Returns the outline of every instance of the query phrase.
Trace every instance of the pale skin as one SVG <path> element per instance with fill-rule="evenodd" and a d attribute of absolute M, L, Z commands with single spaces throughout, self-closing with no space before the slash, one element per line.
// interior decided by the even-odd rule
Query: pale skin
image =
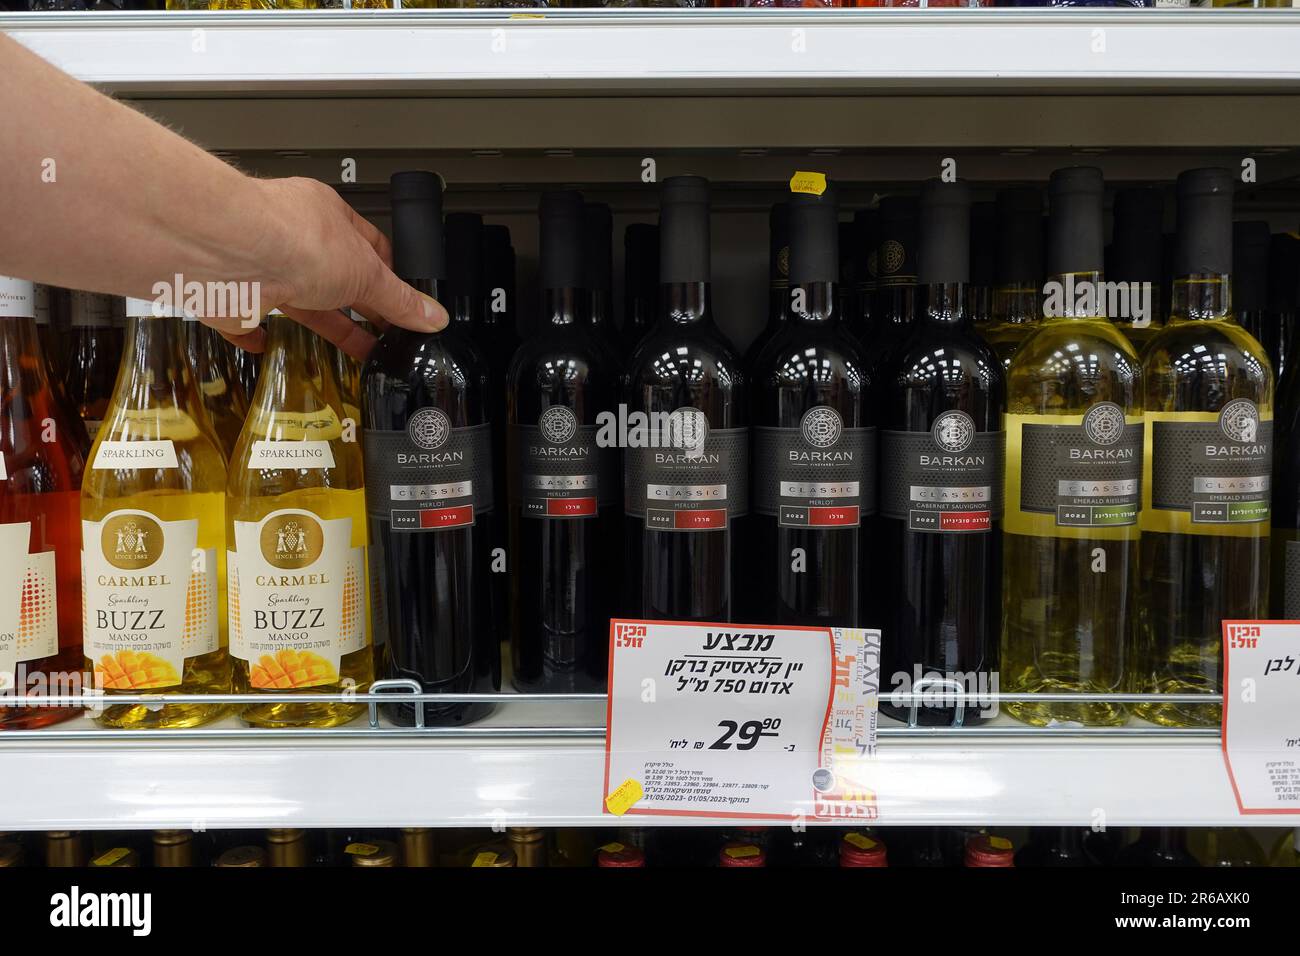
<path fill-rule="evenodd" d="M 382 327 L 389 323 L 418 331 L 436 331 L 448 323 L 445 308 L 394 276 L 389 240 L 326 185 L 311 179 L 258 179 L 245 174 L 141 114 L 61 72 L 0 33 L 0 100 L 6 120 L 0 124 L 0 153 L 7 171 L 0 178 L 0 205 L 10 226 L 0 230 L 0 274 L 68 288 L 152 299 L 156 282 L 171 284 L 178 273 L 188 282 L 258 282 L 263 309 L 275 306 L 357 358 L 366 356 L 374 338 L 339 309 L 352 308 Z M 262 350 L 265 333 L 232 316 L 202 316 L 230 340 L 253 351 Z"/>

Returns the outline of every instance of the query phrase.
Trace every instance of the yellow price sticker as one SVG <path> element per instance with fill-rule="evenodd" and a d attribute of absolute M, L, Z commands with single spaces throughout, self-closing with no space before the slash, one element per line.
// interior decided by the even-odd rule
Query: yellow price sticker
<path fill-rule="evenodd" d="M 623 844 L 616 842 L 612 842 L 599 847 L 600 850 L 609 853 L 614 854 L 622 852 L 625 848 Z"/>
<path fill-rule="evenodd" d="M 347 844 L 344 852 L 347 854 L 361 856 L 369 856 L 379 852 L 379 847 L 370 844 L 358 843 Z"/>
<path fill-rule="evenodd" d="M 761 852 L 758 846 L 748 845 L 729 847 L 724 851 L 727 856 L 734 859 L 749 858 L 758 856 Z"/>
<path fill-rule="evenodd" d="M 875 848 L 879 844 L 875 840 L 864 834 L 856 832 L 851 832 L 844 837 L 844 841 L 851 845 L 863 850 L 870 850 Z"/>
<path fill-rule="evenodd" d="M 470 867 L 493 867 L 496 863 L 498 859 L 498 854 L 491 851 L 485 851 L 477 853 Z"/>
<path fill-rule="evenodd" d="M 819 172 L 796 171 L 790 181 L 789 186 L 791 193 L 804 193 L 819 196 L 823 195 L 827 188 L 826 174 Z"/>
<path fill-rule="evenodd" d="M 1004 837 L 992 836 L 989 839 L 989 845 L 994 848 L 1000 850 L 1008 850 L 1012 849 L 1012 842 Z"/>
<path fill-rule="evenodd" d="M 636 779 L 629 778 L 606 797 L 605 804 L 610 813 L 617 816 L 621 816 L 644 796 L 644 791 L 642 786 Z"/>
<path fill-rule="evenodd" d="M 99 856 L 92 861 L 92 865 L 104 867 L 112 866 L 129 855 L 131 851 L 126 847 L 117 847 L 109 850 Z"/>

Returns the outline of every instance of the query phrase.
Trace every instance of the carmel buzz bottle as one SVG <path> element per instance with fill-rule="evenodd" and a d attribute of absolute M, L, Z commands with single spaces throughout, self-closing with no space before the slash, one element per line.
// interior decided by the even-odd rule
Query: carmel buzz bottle
<path fill-rule="evenodd" d="M 91 451 L 81 493 L 84 645 L 86 666 L 110 701 L 96 719 L 109 726 L 131 728 L 193 727 L 216 718 L 225 708 L 206 704 L 110 704 L 113 693 L 229 693 L 231 684 L 225 632 L 224 503 L 226 468 L 216 434 L 204 408 L 194 372 L 185 360 L 183 319 L 161 309 L 151 300 L 128 300 L 127 347 L 103 423 Z"/>
<path fill-rule="evenodd" d="M 227 587 L 234 689 L 238 692 L 326 693 L 365 689 L 374 678 L 366 600 L 366 529 L 362 455 L 354 419 L 347 418 L 335 360 L 327 344 L 303 325 L 274 312 L 268 322 L 268 344 L 252 405 L 232 455 L 226 498 Z M 258 726 L 333 726 L 359 715 L 361 704 L 267 703 L 244 707 L 241 718 Z"/>
<path fill-rule="evenodd" d="M 1270 504 L 1273 445 L 1273 375 L 1263 346 L 1235 320 L 1231 298 L 1233 173 L 1225 169 L 1197 169 L 1180 174 L 1177 185 L 1178 225 L 1171 315 L 1167 327 L 1150 339 L 1144 362 L 1146 462 L 1143 489 L 1141 564 L 1142 578 L 1136 675 L 1141 692 L 1170 694 L 1219 693 L 1222 689 L 1222 621 L 1268 617 Z M 1222 719 L 1219 705 L 1140 704 L 1137 714 L 1159 724 L 1217 726 Z"/>
<path fill-rule="evenodd" d="M 1099 303 L 1102 262 L 1102 175 L 1096 168 L 1074 167 L 1055 171 L 1050 178 L 1049 250 L 1043 324 L 1017 349 L 1007 373 L 1003 634 L 1001 689 L 1008 693 L 1117 693 L 1127 690 L 1126 656 L 1136 601 L 1142 454 L 1141 378 L 1137 357 L 1128 341 L 1105 316 Z M 1031 703 L 1006 704 L 1013 717 L 1039 725 L 1071 720 L 1087 725 L 1118 725 L 1127 719 L 1124 706 L 1110 702 Z"/>

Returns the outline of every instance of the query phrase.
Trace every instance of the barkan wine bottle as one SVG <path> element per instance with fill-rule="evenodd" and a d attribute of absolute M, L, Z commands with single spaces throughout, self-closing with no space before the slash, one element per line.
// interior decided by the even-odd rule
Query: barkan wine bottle
<path fill-rule="evenodd" d="M 972 324 L 977 327 L 983 327 L 992 321 L 992 302 L 995 283 L 997 240 L 997 201 L 972 203 L 970 218 L 970 281 L 967 287 L 966 311 Z M 918 302 L 918 308 L 924 308 L 924 303 Z"/>
<path fill-rule="evenodd" d="M 628 608 L 641 618 L 727 622 L 735 619 L 739 547 L 748 505 L 748 437 L 745 386 L 739 355 L 718 329 L 710 307 L 709 183 L 700 177 L 680 176 L 665 179 L 661 192 L 661 319 L 636 349 L 625 378 L 625 402 L 630 424 L 635 414 L 643 427 L 629 429 L 623 461 L 626 526 L 625 598 Z"/>
<path fill-rule="evenodd" d="M 550 692 L 598 691 L 605 688 L 609 624 L 617 599 L 621 536 L 618 448 L 596 444 L 598 414 L 616 409 L 620 381 L 615 359 L 586 318 L 587 294 L 582 287 L 582 198 L 577 192 L 545 192 L 540 205 L 540 275 L 543 326 L 516 353 L 509 375 L 509 473 L 511 477 L 510 550 L 516 563 L 510 605 L 513 681 L 518 690 Z"/>
<path fill-rule="evenodd" d="M 1268 268 L 1269 298 L 1269 316 L 1262 342 L 1271 361 L 1278 380 L 1287 373 L 1295 358 L 1293 354 L 1300 320 L 1300 236 L 1293 232 L 1273 234 L 1270 244 Z"/>
<path fill-rule="evenodd" d="M 658 291 L 659 259 L 659 232 L 657 224 L 634 223 L 627 226 L 624 235 L 624 311 L 621 335 L 621 355 L 625 358 L 631 355 L 654 321 Z"/>
<path fill-rule="evenodd" d="M 873 334 L 870 341 L 864 343 L 867 372 L 871 374 L 894 347 L 903 339 L 916 313 L 916 271 L 917 203 L 914 198 L 890 196 L 880 200 L 874 255 L 875 267 L 875 293 L 872 305 Z"/>
<path fill-rule="evenodd" d="M 1270 494 L 1273 446 L 1273 377 L 1263 347 L 1234 320 L 1231 297 L 1233 173 L 1226 169 L 1200 169 L 1183 172 L 1177 182 L 1178 222 L 1173 303 L 1169 325 L 1149 342 L 1144 363 L 1146 454 L 1141 522 L 1142 595 L 1135 672 L 1139 689 L 1146 693 L 1214 694 L 1222 692 L 1222 621 L 1237 619 L 1259 620 L 1268 615 Z M 1135 711 L 1145 719 L 1172 726 L 1219 726 L 1222 717 L 1219 705 L 1140 704 Z"/>
<path fill-rule="evenodd" d="M 588 324 L 595 332 L 598 338 L 611 353 L 617 354 L 619 349 L 613 322 L 613 227 L 612 212 L 608 204 L 589 202 L 584 204 L 582 278 L 588 301 Z"/>
<path fill-rule="evenodd" d="M 875 245 L 879 216 L 878 209 L 856 211 L 853 220 L 854 244 L 847 253 L 858 261 L 854 270 L 855 284 L 851 292 L 851 303 L 848 314 L 841 319 L 847 329 L 865 350 L 875 334 L 875 321 L 874 304 L 877 282 L 877 266 Z M 841 250 L 841 256 L 846 255 L 846 250 Z"/>
<path fill-rule="evenodd" d="M 968 312 L 970 267 L 970 197 L 965 183 L 926 182 L 920 199 L 919 312 L 906 339 L 882 365 L 877 391 L 881 420 L 881 479 L 879 532 L 880 592 L 886 609 L 882 615 L 884 680 L 928 696 L 916 715 L 921 724 L 980 723 L 980 706 L 969 701 L 959 706 L 953 692 L 988 692 L 997 669 L 1001 614 L 1002 551 L 1001 528 L 1005 440 L 1001 420 L 1005 410 L 1005 381 L 1000 361 L 976 333 Z M 910 708 L 892 704 L 882 695 L 882 711 L 906 719 Z"/>
<path fill-rule="evenodd" d="M 65 399 L 46 362 L 36 324 L 36 292 L 31 282 L 0 276 L 0 692 L 33 696 L 75 692 L 82 668 L 79 492 L 89 444 L 82 424 Z M 0 707 L 0 728 L 32 729 L 80 715 L 79 707 Z"/>
<path fill-rule="evenodd" d="M 1042 197 L 1039 189 L 1032 187 L 1002 189 L 997 195 L 997 251 L 991 321 L 977 330 L 1006 369 L 1019 346 L 1040 326 L 1042 316 Z"/>
<path fill-rule="evenodd" d="M 1271 235 L 1268 222 L 1260 220 L 1233 222 L 1232 299 L 1233 311 L 1239 324 L 1264 346 L 1265 330 L 1268 326 L 1268 263 Z M 1281 378 L 1275 367 L 1276 381 L 1280 385 Z"/>
<path fill-rule="evenodd" d="M 373 629 L 386 635 L 389 677 L 415 679 L 428 693 L 490 693 L 500 687 L 500 658 L 492 608 L 491 555 L 493 508 L 491 437 L 487 406 L 488 378 L 485 361 L 469 340 L 461 323 L 453 322 L 440 332 L 422 333 L 391 327 L 371 351 L 363 372 L 362 413 L 367 500 L 370 530 Z M 391 183 L 394 272 L 421 292 L 437 299 L 446 276 L 439 176 L 429 171 L 394 173 Z M 430 723 L 463 722 L 480 716 L 491 708 L 472 704 L 425 704 L 423 717 Z M 407 726 L 415 720 L 414 704 L 395 704 L 386 709 L 392 719 Z"/>
<path fill-rule="evenodd" d="M 1004 508 L 1004 619 L 1000 690 L 1014 694 L 1083 692 L 1101 694 L 1127 691 L 1130 632 L 1136 609 L 1142 462 L 1141 372 L 1131 345 L 1106 317 L 1101 302 L 1103 176 L 1096 168 L 1073 167 L 1055 171 L 1050 178 L 1049 254 L 1043 325 L 1017 351 L 1008 370 L 1007 453 Z M 1127 719 L 1126 707 L 1115 702 L 1057 703 L 1036 701 L 1003 705 L 1014 717 L 1037 725 L 1065 719 L 1089 725 L 1118 725 Z"/>
<path fill-rule="evenodd" d="M 819 195 L 792 192 L 788 204 L 789 278 L 787 316 L 757 359 L 751 386 L 754 462 L 751 566 L 755 616 L 763 622 L 857 627 L 868 623 L 864 600 L 871 517 L 875 512 L 876 432 L 868 399 L 870 388 L 857 342 L 843 326 L 835 310 L 838 269 L 837 198 L 833 184 Z"/>

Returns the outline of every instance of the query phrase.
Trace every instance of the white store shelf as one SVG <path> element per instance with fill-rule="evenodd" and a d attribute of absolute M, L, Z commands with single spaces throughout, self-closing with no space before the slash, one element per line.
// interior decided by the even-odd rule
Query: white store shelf
<path fill-rule="evenodd" d="M 547 736 L 524 740 L 493 737 L 493 728 L 530 725 L 599 728 L 604 722 L 602 703 L 500 706 L 472 739 L 398 738 L 358 721 L 339 733 L 324 730 L 309 736 L 260 731 L 252 741 L 233 719 L 196 733 L 175 731 L 146 740 L 123 733 L 69 740 L 92 726 L 88 721 L 67 723 L 21 739 L 0 733 L 0 771 L 6 783 L 0 803 L 0 830 L 295 827 L 485 826 L 495 823 L 559 826 L 614 825 L 616 819 L 602 814 L 603 739 Z M 1239 817 L 1216 738 L 1182 734 L 995 738 L 990 734 L 891 736 L 888 730 L 879 747 L 874 782 L 882 825 L 1091 825 L 1103 817 L 1107 826 L 1260 824 L 1261 817 Z M 679 818 L 636 817 L 636 825 L 682 824 Z M 998 718 L 993 734 L 1020 727 L 1006 718 Z M 1261 821 L 1274 827 L 1287 821 L 1272 816 Z"/>
<path fill-rule="evenodd" d="M 1294 90 L 1300 79 L 1300 11 L 1146 10 L 744 10 L 705 11 L 550 11 L 530 17 L 504 11 L 307 11 L 224 13 L 13 15 L 0 19 L 0 28 L 79 78 L 130 94 L 241 92 L 347 93 L 352 91 L 602 93 L 636 90 L 675 91 L 918 91 L 942 89 L 972 92 L 1183 90 Z"/>

